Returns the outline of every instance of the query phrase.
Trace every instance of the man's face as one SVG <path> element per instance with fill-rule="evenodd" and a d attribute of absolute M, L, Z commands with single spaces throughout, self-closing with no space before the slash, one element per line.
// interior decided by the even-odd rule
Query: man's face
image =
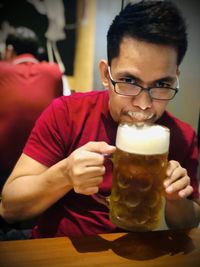
<path fill-rule="evenodd" d="M 161 81 L 171 79 L 176 79 L 176 75 L 178 75 L 177 60 L 177 53 L 174 48 L 167 46 L 152 44 L 139 41 L 129 37 L 127 37 L 122 40 L 120 47 L 120 52 L 118 57 L 113 59 L 110 68 L 113 79 L 123 81 L 133 81 L 144 87 L 157 86 Z M 112 118 L 117 122 L 134 122 L 143 121 L 154 122 L 159 118 L 160 118 L 166 108 L 168 101 L 164 101 L 151 99 L 148 91 L 142 91 L 138 96 L 122 96 L 114 92 L 114 88 L 110 80 L 108 73 L 108 67 L 106 61 L 100 61 L 100 70 L 104 86 L 109 90 L 109 108 Z"/>

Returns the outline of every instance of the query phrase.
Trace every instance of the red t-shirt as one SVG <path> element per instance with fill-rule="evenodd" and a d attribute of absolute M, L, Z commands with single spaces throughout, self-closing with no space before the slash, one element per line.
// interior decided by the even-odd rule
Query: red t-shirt
<path fill-rule="evenodd" d="M 108 109 L 108 91 L 95 91 L 86 93 L 77 93 L 56 99 L 45 111 L 39 119 L 24 149 L 24 153 L 41 163 L 49 167 L 59 161 L 66 157 L 74 150 L 90 141 L 104 141 L 111 145 L 115 144 L 117 125 L 112 118 Z M 109 221 L 108 214 L 108 208 L 101 204 L 97 203 L 93 197 L 76 193 L 72 190 L 40 216 L 38 223 L 33 232 L 34 237 L 70 236 L 87 235 L 117 231 L 117 228 Z M 178 160 L 183 167 L 187 168 L 194 190 L 192 197 L 197 199 L 198 195 L 198 184 L 196 174 L 198 161 L 197 140 L 194 130 L 187 124 L 175 118 L 166 111 L 158 122 L 170 128 L 171 132 L 171 137 L 169 159 Z M 112 163 L 108 159 L 105 163 L 106 171 L 104 179 L 99 190 L 101 194 L 106 196 L 110 194 L 112 182 Z"/>
<path fill-rule="evenodd" d="M 57 64 L 52 64 L 45 62 L 39 62 L 30 54 L 24 54 L 19 56 L 11 63 L 1 61 L 0 64 L 0 180 L 2 175 L 8 175 L 12 170 L 17 160 L 21 154 L 24 146 L 36 120 L 44 109 L 47 107 L 54 98 L 62 95 L 62 75 Z"/>

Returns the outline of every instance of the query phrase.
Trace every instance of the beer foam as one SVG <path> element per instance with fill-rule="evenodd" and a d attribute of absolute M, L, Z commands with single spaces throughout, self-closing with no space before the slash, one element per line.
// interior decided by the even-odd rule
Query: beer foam
<path fill-rule="evenodd" d="M 131 153 L 143 154 L 145 155 L 162 154 L 168 152 L 169 146 L 169 140 L 170 132 L 168 128 L 160 126 L 161 125 L 145 125 L 141 126 L 122 124 L 124 125 L 119 125 L 117 132 L 116 145 L 118 148 L 124 151 Z"/>

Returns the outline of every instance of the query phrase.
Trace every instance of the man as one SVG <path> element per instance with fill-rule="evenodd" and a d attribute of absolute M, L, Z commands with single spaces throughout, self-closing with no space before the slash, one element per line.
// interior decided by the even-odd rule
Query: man
<path fill-rule="evenodd" d="M 103 195 L 110 195 L 112 179 L 112 165 L 103 155 L 115 153 L 115 141 L 117 125 L 121 122 L 159 123 L 170 128 L 171 138 L 169 157 L 169 163 L 164 184 L 166 200 L 165 215 L 168 226 L 172 228 L 194 227 L 198 225 L 200 218 L 200 213 L 198 185 L 196 174 L 198 153 L 196 136 L 194 130 L 187 124 L 179 120 L 165 111 L 167 104 L 176 94 L 178 86 L 179 66 L 184 56 L 187 46 L 187 36 L 184 22 L 176 7 L 168 1 L 143 1 L 136 4 L 129 4 L 114 20 L 107 34 L 108 62 L 102 59 L 99 65 L 103 84 L 106 90 L 97 92 L 79 93 L 58 99 L 53 104 L 49 106 L 37 122 L 18 162 L 7 182 L 2 192 L 1 215 L 9 221 L 14 221 L 39 216 L 38 224 L 33 231 L 33 237 L 70 236 L 89 235 L 109 232 L 120 231 L 109 221 L 107 208 L 95 200 L 94 194 L 99 192 Z"/>
<path fill-rule="evenodd" d="M 6 37 L 6 46 L 3 61 L 0 62 L 0 118 L 1 116 L 0 126 L 0 186 L 4 183 L 5 178 L 9 175 L 22 152 L 23 147 L 36 120 L 45 107 L 55 98 L 62 95 L 62 74 L 59 69 L 57 64 L 50 64 L 47 62 L 38 62 L 37 55 L 39 45 L 39 41 L 35 33 L 31 30 L 25 27 L 18 27 Z"/>

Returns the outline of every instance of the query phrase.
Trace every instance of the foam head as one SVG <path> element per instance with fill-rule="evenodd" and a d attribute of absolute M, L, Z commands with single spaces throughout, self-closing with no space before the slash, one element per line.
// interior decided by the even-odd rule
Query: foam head
<path fill-rule="evenodd" d="M 169 141 L 170 133 L 169 128 L 158 125 L 145 125 L 141 126 L 124 124 L 120 124 L 117 131 L 116 146 L 121 150 L 131 153 L 142 154 L 146 155 L 163 154 L 168 152 L 169 146 Z"/>

